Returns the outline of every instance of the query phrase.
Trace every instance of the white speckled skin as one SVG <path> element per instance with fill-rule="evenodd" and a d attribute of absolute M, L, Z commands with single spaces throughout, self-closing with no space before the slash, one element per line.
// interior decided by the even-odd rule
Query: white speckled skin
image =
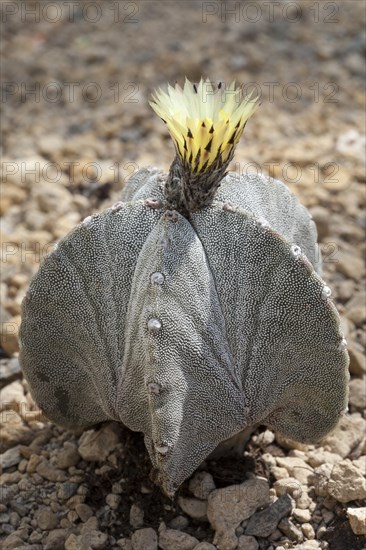
<path fill-rule="evenodd" d="M 84 221 L 60 242 L 57 250 L 47 257 L 31 285 L 23 304 L 21 364 L 36 401 L 50 419 L 70 428 L 85 427 L 110 419 L 120 421 L 130 428 L 144 433 L 147 448 L 164 490 L 170 495 L 222 441 L 251 426 L 264 424 L 300 441 L 316 441 L 334 427 L 347 402 L 348 353 L 338 346 L 342 340 L 338 315 L 324 288 L 325 284 L 317 273 L 320 269 L 315 227 L 308 213 L 281 182 L 258 176 L 237 177 L 229 174 L 223 181 L 212 206 L 191 215 L 189 220 L 176 212 L 167 212 L 164 206 L 164 174 L 155 169 L 142 169 L 130 179 L 123 193 L 122 203 Z"/>

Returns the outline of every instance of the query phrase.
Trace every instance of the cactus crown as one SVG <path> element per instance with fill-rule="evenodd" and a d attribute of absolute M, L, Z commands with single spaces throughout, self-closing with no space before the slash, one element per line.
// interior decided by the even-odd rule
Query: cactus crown
<path fill-rule="evenodd" d="M 247 121 L 255 110 L 258 98 L 242 97 L 241 89 L 233 82 L 226 88 L 219 84 L 216 90 L 208 78 L 205 82 L 202 78 L 196 86 L 186 79 L 183 89 L 177 84 L 173 87 L 168 85 L 167 93 L 160 89 L 153 94 L 153 100 L 150 105 L 166 124 L 175 145 L 177 156 L 171 167 L 165 193 L 169 207 L 177 210 L 187 217 L 193 212 L 211 204 L 217 189 L 226 173 L 226 168 L 233 157 L 234 151 Z"/>

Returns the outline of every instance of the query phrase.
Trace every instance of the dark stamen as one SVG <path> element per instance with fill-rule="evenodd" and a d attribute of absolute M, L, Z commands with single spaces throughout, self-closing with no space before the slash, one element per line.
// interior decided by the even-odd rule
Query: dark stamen
<path fill-rule="evenodd" d="M 211 150 L 211 149 L 213 138 L 211 138 L 211 139 L 208 143 L 205 148 L 205 151 L 210 152 Z"/>
<path fill-rule="evenodd" d="M 190 129 L 188 128 L 187 136 L 190 138 L 193 138 L 193 135 Z"/>
<path fill-rule="evenodd" d="M 214 131 L 214 127 L 212 123 L 211 130 L 210 128 L 209 133 L 213 133 Z"/>

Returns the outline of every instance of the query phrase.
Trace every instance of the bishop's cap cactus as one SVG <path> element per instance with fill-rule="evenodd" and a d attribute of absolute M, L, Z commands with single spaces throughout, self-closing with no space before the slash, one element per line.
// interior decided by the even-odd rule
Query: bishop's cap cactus
<path fill-rule="evenodd" d="M 297 441 L 317 441 L 335 426 L 347 403 L 348 357 L 337 312 L 330 298 L 330 291 L 321 278 L 315 226 L 307 211 L 281 182 L 264 176 L 225 174 L 246 121 L 255 108 L 256 100 L 242 99 L 234 84 L 231 96 L 201 80 L 197 87 L 186 81 L 183 91 L 179 86 L 155 93 L 152 106 L 167 125 L 177 152 L 168 175 L 155 168 L 140 169 L 127 183 L 121 201 L 101 213 L 88 217 L 64 238 L 44 262 L 30 286 L 23 304 L 21 332 L 21 364 L 36 401 L 50 419 L 69 428 L 89 427 L 102 421 L 114 420 L 144 434 L 146 446 L 162 487 L 170 495 L 219 445 L 261 423 Z"/>

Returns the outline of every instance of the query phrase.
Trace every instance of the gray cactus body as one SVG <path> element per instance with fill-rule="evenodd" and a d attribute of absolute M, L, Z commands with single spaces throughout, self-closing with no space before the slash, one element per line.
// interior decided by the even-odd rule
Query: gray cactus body
<path fill-rule="evenodd" d="M 21 331 L 21 363 L 35 399 L 50 419 L 71 428 L 84 427 L 109 419 L 120 421 L 133 430 L 143 432 L 152 462 L 159 472 L 159 481 L 170 495 L 222 441 L 251 426 L 264 424 L 300 441 L 316 441 L 334 427 L 347 402 L 348 358 L 339 325 L 339 318 L 319 275 L 320 261 L 316 241 L 316 229 L 308 213 L 281 182 L 258 176 L 239 177 L 230 174 L 224 179 L 212 205 L 186 218 L 177 212 L 166 210 L 164 203 L 165 175 L 156 169 L 143 169 L 130 178 L 122 197 L 124 202 L 85 220 L 60 242 L 56 250 L 47 257 L 33 281 L 24 301 Z"/>

